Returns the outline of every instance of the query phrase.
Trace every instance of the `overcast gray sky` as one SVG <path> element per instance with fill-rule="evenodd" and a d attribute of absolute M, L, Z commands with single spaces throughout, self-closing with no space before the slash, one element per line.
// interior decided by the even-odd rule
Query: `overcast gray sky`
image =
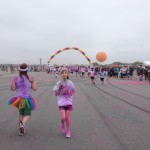
<path fill-rule="evenodd" d="M 115 61 L 128 62 L 150 60 L 150 0 L 1 0 L 0 3 L 0 63 L 20 63 L 25 62 L 31 64 L 38 64 L 41 57 L 43 64 L 46 64 L 48 59 L 57 51 L 66 47 L 77 47 L 83 50 L 93 62 L 97 60 L 95 57 L 97 52 L 102 51 L 106 52 L 108 56 L 107 60 L 103 63 L 111 63 Z M 82 64 L 88 64 L 87 60 L 77 51 L 69 51 L 60 53 L 50 63 L 65 64 L 73 64 L 77 63 Z"/>

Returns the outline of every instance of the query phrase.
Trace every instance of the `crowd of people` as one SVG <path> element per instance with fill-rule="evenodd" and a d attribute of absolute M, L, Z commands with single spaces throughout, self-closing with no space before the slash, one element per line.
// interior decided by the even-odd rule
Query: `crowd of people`
<path fill-rule="evenodd" d="M 95 84 L 94 80 L 95 76 L 97 76 L 98 75 L 102 84 L 104 84 L 104 80 L 105 76 L 121 79 L 128 80 L 132 80 L 133 78 L 133 76 L 135 76 L 139 77 L 139 79 L 141 85 L 143 80 L 147 80 L 149 83 L 150 85 L 150 67 L 146 66 L 126 66 L 107 66 L 103 67 L 97 66 L 96 67 L 90 66 L 85 66 L 81 65 L 83 66 L 65 66 L 67 67 L 70 74 L 73 75 L 75 74 L 75 76 L 85 77 L 86 76 L 91 78 L 92 84 Z M 60 71 L 63 66 L 45 66 L 45 71 L 50 74 L 55 76 L 58 77 Z"/>
<path fill-rule="evenodd" d="M 68 65 L 70 66 L 65 66 L 68 70 L 71 75 L 75 75 L 77 78 L 77 76 L 84 77 L 86 76 L 91 77 L 91 71 L 93 72 L 94 70 L 95 74 L 100 76 L 100 78 L 103 78 L 106 76 L 123 79 L 131 80 L 133 79 L 133 75 L 137 75 L 138 76 L 141 83 L 142 83 L 143 80 L 148 80 L 150 84 L 150 67 L 146 66 L 125 66 L 101 66 L 103 67 L 98 66 L 92 67 L 94 66 L 74 65 Z M 63 66 L 58 66 L 40 65 L 29 65 L 28 68 L 28 72 L 35 72 L 44 71 L 51 75 L 55 75 L 56 77 L 57 78 L 62 67 L 65 67 Z M 19 71 L 19 65 L 15 65 L 11 64 L 7 65 L 0 64 L 0 72 L 5 72 L 14 73 Z M 100 79 L 102 80 L 104 79 Z"/>
<path fill-rule="evenodd" d="M 70 121 L 70 115 L 73 109 L 73 96 L 75 93 L 75 86 L 73 82 L 69 79 L 70 75 L 73 75 L 78 76 L 83 78 L 86 77 L 91 79 L 92 86 L 93 85 L 95 85 L 95 78 L 98 76 L 102 85 L 104 84 L 104 80 L 106 76 L 114 78 L 118 78 L 124 80 L 132 80 L 134 73 L 135 75 L 136 73 L 139 78 L 140 84 L 142 84 L 143 79 L 148 80 L 150 85 L 150 68 L 148 67 L 139 66 L 135 68 L 136 67 L 130 66 L 122 66 L 104 67 L 82 66 L 84 65 L 80 66 L 43 66 L 41 71 L 44 71 L 51 75 L 55 75 L 56 79 L 59 75 L 61 76 L 53 88 L 54 95 L 58 97 L 57 98 L 58 105 L 58 109 L 60 113 L 60 121 L 61 119 L 60 128 L 60 132 L 64 134 L 65 134 L 66 138 L 70 138 L 71 136 Z M 37 90 L 37 86 L 36 82 L 33 77 L 28 75 L 29 70 L 30 71 L 31 67 L 24 63 L 17 67 L 19 75 L 15 76 L 11 81 L 11 89 L 12 91 L 16 91 L 16 96 L 13 97 L 9 99 L 8 104 L 18 109 L 20 115 L 19 120 L 19 135 L 22 136 L 25 134 L 25 127 L 27 123 L 31 117 L 31 111 L 37 108 L 37 101 L 32 97 L 31 90 Z M 16 67 L 10 66 L 10 68 L 14 68 Z"/>
<path fill-rule="evenodd" d="M 19 65 L 15 64 L 16 65 L 12 64 L 0 64 L 0 72 L 3 72 L 14 73 L 19 71 Z M 45 67 L 45 65 L 30 65 L 29 64 L 28 69 L 29 67 L 28 72 L 35 72 L 44 71 Z"/>

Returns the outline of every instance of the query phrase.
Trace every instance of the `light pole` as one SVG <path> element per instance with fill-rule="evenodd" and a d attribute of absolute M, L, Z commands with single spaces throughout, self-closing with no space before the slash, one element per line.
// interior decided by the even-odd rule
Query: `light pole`
<path fill-rule="evenodd" d="M 40 70 L 42 71 L 43 70 L 42 67 L 42 59 L 40 57 Z"/>

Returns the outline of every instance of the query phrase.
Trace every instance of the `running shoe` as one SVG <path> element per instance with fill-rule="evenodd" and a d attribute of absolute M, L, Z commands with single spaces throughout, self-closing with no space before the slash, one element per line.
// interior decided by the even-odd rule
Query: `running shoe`
<path fill-rule="evenodd" d="M 19 124 L 19 136 L 23 136 L 25 133 L 25 131 L 24 126 L 22 121 L 20 121 Z"/>
<path fill-rule="evenodd" d="M 19 136 L 23 136 L 24 134 L 20 132 L 20 128 L 19 130 Z"/>
<path fill-rule="evenodd" d="M 66 136 L 66 138 L 70 138 L 71 136 L 71 131 L 67 131 Z"/>
<path fill-rule="evenodd" d="M 65 129 L 62 127 L 60 127 L 60 131 L 61 133 L 65 133 Z"/>

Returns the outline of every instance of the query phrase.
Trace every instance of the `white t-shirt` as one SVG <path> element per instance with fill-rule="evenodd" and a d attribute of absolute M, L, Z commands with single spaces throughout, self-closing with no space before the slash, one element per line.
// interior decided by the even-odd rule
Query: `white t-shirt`
<path fill-rule="evenodd" d="M 90 72 L 90 76 L 93 77 L 95 76 L 95 71 L 94 70 Z"/>

